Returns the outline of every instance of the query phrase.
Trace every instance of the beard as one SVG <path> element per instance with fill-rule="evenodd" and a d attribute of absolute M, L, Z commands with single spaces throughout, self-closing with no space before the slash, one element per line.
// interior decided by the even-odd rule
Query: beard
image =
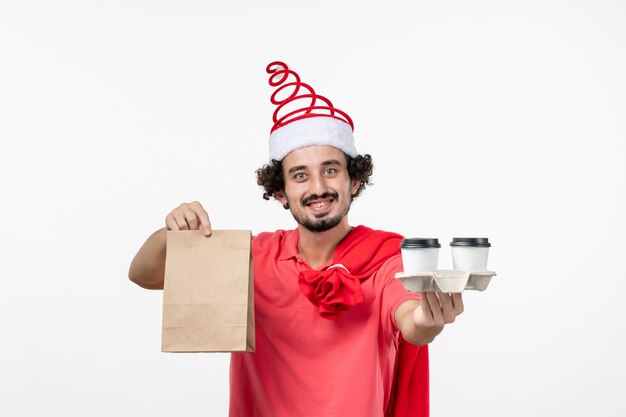
<path fill-rule="evenodd" d="M 315 219 L 311 219 L 303 215 L 298 215 L 291 209 L 290 211 L 296 222 L 304 227 L 309 231 L 319 233 L 327 231 L 337 226 L 348 213 L 350 207 L 349 203 L 345 210 L 337 215 L 332 217 L 327 217 L 327 214 L 322 214 L 314 215 Z M 314 195 L 307 197 L 300 201 L 301 208 L 305 208 L 308 203 L 317 199 L 325 199 L 330 197 L 333 198 L 335 203 L 339 203 L 339 197 L 337 193 L 325 193 L 320 196 Z"/>
<path fill-rule="evenodd" d="M 297 222 L 307 229 L 312 232 L 324 232 L 329 230 L 333 228 L 339 224 L 345 216 L 344 214 L 333 217 L 324 219 L 317 219 L 313 220 L 306 218 L 299 220 L 294 216 Z"/>

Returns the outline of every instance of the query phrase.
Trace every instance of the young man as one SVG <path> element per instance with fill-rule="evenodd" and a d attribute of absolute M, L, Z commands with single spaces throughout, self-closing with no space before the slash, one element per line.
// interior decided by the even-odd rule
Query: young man
<path fill-rule="evenodd" d="M 369 183 L 372 167 L 370 155 L 357 155 L 352 134 L 352 120 L 343 112 L 334 108 L 328 99 L 318 95 L 283 63 L 275 62 L 268 66 L 271 86 L 279 86 L 271 100 L 278 106 L 270 139 L 270 163 L 257 171 L 257 182 L 265 189 L 264 198 L 273 197 L 291 212 L 297 223 L 295 230 L 259 234 L 252 242 L 255 278 L 256 353 L 232 353 L 230 413 L 231 417 L 258 416 L 278 417 L 287 416 L 377 416 L 428 416 L 428 366 L 426 345 L 463 311 L 462 295 L 434 293 L 416 295 L 406 292 L 394 274 L 403 270 L 398 248 L 402 237 L 393 233 L 372 230 L 363 226 L 351 227 L 347 219 L 351 203 Z M 166 216 L 166 227 L 151 235 L 132 261 L 128 277 L 143 288 L 163 288 L 167 230 L 201 230 L 207 237 L 212 233 L 209 216 L 199 202 L 180 205 Z M 305 99 L 307 106 L 278 117 L 285 107 Z"/>

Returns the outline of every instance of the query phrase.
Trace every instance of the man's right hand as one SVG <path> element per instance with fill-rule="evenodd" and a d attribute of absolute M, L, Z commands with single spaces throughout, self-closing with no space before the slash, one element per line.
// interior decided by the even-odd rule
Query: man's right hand
<path fill-rule="evenodd" d="M 129 279 L 144 288 L 153 289 L 162 289 L 164 282 L 165 265 L 167 234 L 167 230 L 201 230 L 205 236 L 210 236 L 212 231 L 209 217 L 207 213 L 199 202 L 195 201 L 191 203 L 184 203 L 169 213 L 165 218 L 166 228 L 162 228 L 151 235 L 146 241 L 132 260 L 129 271 Z"/>
<path fill-rule="evenodd" d="M 182 230 L 201 230 L 206 237 L 210 236 L 212 231 L 208 214 L 197 200 L 190 203 L 183 203 L 168 214 L 165 220 L 167 229 L 175 231 Z"/>

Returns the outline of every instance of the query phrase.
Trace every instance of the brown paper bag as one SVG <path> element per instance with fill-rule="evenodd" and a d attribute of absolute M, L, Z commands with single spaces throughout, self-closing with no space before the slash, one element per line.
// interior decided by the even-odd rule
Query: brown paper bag
<path fill-rule="evenodd" d="M 169 231 L 167 235 L 167 246 L 163 300 L 163 319 L 162 352 L 225 352 L 254 351 L 255 346 L 253 294 L 253 275 L 251 253 L 251 231 L 240 231 L 213 230 L 211 237 L 207 238 L 199 231 Z"/>

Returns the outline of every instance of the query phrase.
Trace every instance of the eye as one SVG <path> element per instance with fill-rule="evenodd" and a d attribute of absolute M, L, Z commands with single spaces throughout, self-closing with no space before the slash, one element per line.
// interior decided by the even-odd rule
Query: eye
<path fill-rule="evenodd" d="M 333 175 L 338 172 L 337 171 L 335 168 L 327 168 L 324 172 L 325 175 Z"/>
<path fill-rule="evenodd" d="M 306 174 L 302 172 L 301 172 L 294 174 L 293 178 L 298 181 L 301 181 L 306 179 Z"/>

